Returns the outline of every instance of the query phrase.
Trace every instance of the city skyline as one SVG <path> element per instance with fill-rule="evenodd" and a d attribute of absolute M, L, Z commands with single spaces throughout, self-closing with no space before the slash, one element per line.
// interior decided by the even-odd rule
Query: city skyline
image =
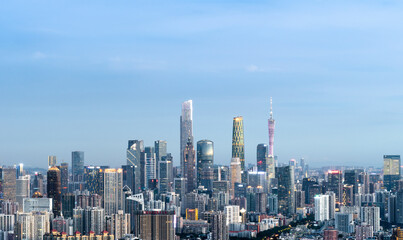
<path fill-rule="evenodd" d="M 383 165 L 383 161 L 382 163 L 384 152 L 383 155 L 378 158 L 379 162 L 363 164 L 351 164 L 340 162 L 332 162 L 334 163 L 322 162 L 322 163 L 313 161 L 313 167 L 332 166 L 356 166 L 373 167 L 377 167 L 381 168 Z M 245 150 L 245 154 L 250 157 L 245 159 L 245 168 L 250 164 L 256 164 L 256 147 L 260 144 L 267 144 L 269 147 L 269 135 L 267 135 L 267 142 L 260 142 L 255 146 L 248 145 L 250 149 Z M 177 150 L 170 148 L 171 143 L 163 139 L 158 139 L 153 140 L 149 143 L 142 139 L 148 139 L 150 138 L 138 136 L 140 137 L 136 138 L 140 141 L 143 141 L 144 147 L 154 147 L 155 142 L 162 141 L 168 146 L 167 151 L 168 152 L 175 156 L 175 151 L 179 156 L 179 149 Z M 112 167 L 117 167 L 127 161 L 126 160 L 127 156 L 124 156 L 123 160 L 119 158 L 119 162 L 115 162 L 115 160 L 109 162 L 107 161 L 92 161 L 86 158 L 85 162 L 85 166 L 96 165 L 109 165 Z M 52 153 L 54 155 L 47 155 L 48 160 L 40 163 L 38 166 L 33 166 L 26 164 L 27 167 L 41 167 L 49 164 L 49 158 L 52 157 L 59 160 L 56 162 L 59 164 L 63 162 L 67 163 L 71 163 L 72 159 L 65 158 L 59 157 L 59 155 Z M 282 156 L 279 156 L 279 163 L 282 164 L 286 164 L 291 159 L 298 159 L 302 158 L 307 159 L 309 164 L 310 159 L 305 156 L 291 156 L 291 157 L 287 159 L 282 158 Z M 189 100 L 182 102 L 182 115 L 183 113 L 183 104 L 190 102 L 191 114 L 190 112 L 191 126 L 190 124 L 192 130 L 193 126 L 193 107 L 192 109 L 193 100 L 189 98 Z M 221 165 L 225 165 L 231 163 L 231 149 L 229 152 L 230 155 L 229 158 L 219 162 L 215 161 L 214 164 Z M 272 110 L 272 99 L 270 96 L 270 103 L 269 107 L 270 113 L 268 116 L 269 122 L 272 118 L 273 113 Z M 174 166 L 180 166 L 180 158 L 178 155 L 177 158 L 174 158 Z M 78 152 L 82 153 L 87 151 L 79 150 L 81 151 L 73 150 L 75 151 L 68 152 L 67 155 L 76 153 Z M 199 139 L 192 135 L 193 141 L 195 144 L 198 141 L 203 140 L 203 138 Z M 123 155 L 126 155 L 127 150 L 124 145 Z M 232 119 L 238 118 L 243 118 L 243 116 L 237 116 Z M 181 127 L 182 126 L 178 126 L 178 133 Z M 269 130 L 266 123 L 267 133 Z M 60 155 L 66 155 L 64 152 Z M 124 140 L 126 141 L 126 146 L 128 140 Z M 278 155 L 274 154 L 277 158 Z M 246 132 L 245 135 L 249 135 Z M 135 137 L 131 138 L 135 140 Z M 18 164 L 16 162 L 12 164 Z"/>
<path fill-rule="evenodd" d="M 255 151 L 257 144 L 268 143 L 267 126 L 269 96 L 273 97 L 276 123 L 274 152 L 281 162 L 288 162 L 290 158 L 305 158 L 310 165 L 347 164 L 382 166 L 382 156 L 386 154 L 401 154 L 403 109 L 403 90 L 401 63 L 403 54 L 400 40 L 403 32 L 401 23 L 403 3 L 398 1 L 379 2 L 351 1 L 326 2 L 314 0 L 294 3 L 257 1 L 251 2 L 230 1 L 221 3 L 196 1 L 189 3 L 177 1 L 177 8 L 162 2 L 158 4 L 128 2 L 95 4 L 77 3 L 62 7 L 50 4 L 46 1 L 21 3 L 15 1 L 0 9 L 2 19 L 0 73 L 1 144 L 0 161 L 14 163 L 24 162 L 28 166 L 45 166 L 48 155 L 56 155 L 58 162 L 71 162 L 71 151 L 85 151 L 87 163 L 95 165 L 126 161 L 125 145 L 129 139 L 143 139 L 146 146 L 152 146 L 155 140 L 166 140 L 176 166 L 180 162 L 178 119 L 181 112 L 180 103 L 192 98 L 194 107 L 193 126 L 194 140 L 209 139 L 215 143 L 215 163 L 228 164 L 231 159 L 231 121 L 234 116 L 243 116 L 245 128 L 245 163 L 256 163 Z M 26 143 L 21 151 L 21 141 Z"/>

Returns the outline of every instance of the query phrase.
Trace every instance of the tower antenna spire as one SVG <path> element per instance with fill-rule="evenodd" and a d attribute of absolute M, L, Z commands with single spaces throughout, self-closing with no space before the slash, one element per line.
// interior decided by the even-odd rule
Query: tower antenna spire
<path fill-rule="evenodd" d="M 273 115 L 272 106 L 272 97 L 270 97 L 270 119 L 273 119 Z"/>

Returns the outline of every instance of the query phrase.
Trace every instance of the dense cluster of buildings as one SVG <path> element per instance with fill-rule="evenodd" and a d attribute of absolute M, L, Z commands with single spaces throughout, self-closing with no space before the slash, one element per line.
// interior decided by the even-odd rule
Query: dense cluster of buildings
<path fill-rule="evenodd" d="M 383 173 L 380 169 L 340 168 L 309 169 L 304 160 L 290 160 L 288 164 L 279 164 L 273 151 L 275 122 L 271 109 L 268 121 L 269 144 L 258 144 L 256 150 L 256 164 L 246 165 L 243 120 L 241 116 L 233 118 L 232 156 L 227 166 L 214 164 L 214 143 L 210 140 L 195 141 L 193 135 L 193 115 L 192 100 L 183 103 L 180 119 L 180 166 L 173 166 L 173 157 L 167 150 L 167 141 L 156 140 L 153 146 L 146 146 L 142 140 L 128 140 L 126 164 L 118 168 L 107 166 L 85 166 L 84 151 L 72 151 L 71 169 L 66 161 L 58 165 L 56 156 L 48 156 L 48 168 L 46 172 L 30 172 L 24 169 L 22 164 L 0 168 L 0 239 L 141 239 L 146 240 L 199 239 L 224 240 L 232 238 L 253 238 L 265 233 L 313 216 L 309 226 L 282 232 L 278 236 L 285 239 L 294 239 L 297 233 L 305 239 L 337 239 L 341 235 L 346 238 L 359 239 L 387 238 L 402 234 L 398 228 L 391 230 L 393 226 L 403 224 L 403 182 L 400 176 L 400 155 L 385 155 Z"/>

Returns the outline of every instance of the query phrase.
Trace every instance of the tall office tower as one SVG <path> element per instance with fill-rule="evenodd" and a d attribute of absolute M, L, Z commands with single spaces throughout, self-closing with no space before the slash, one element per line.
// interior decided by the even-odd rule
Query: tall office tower
<path fill-rule="evenodd" d="M 165 193 L 170 192 L 172 191 L 173 177 L 173 160 L 172 156 L 169 152 L 166 156 L 163 156 L 159 163 L 159 170 L 158 183 L 159 193 Z"/>
<path fill-rule="evenodd" d="M 335 228 L 339 231 L 346 233 L 350 233 L 349 234 L 354 232 L 354 228 L 353 215 L 349 213 L 345 213 L 337 212 L 335 215 Z"/>
<path fill-rule="evenodd" d="M 342 196 L 341 198 L 343 183 L 342 185 L 343 178 L 342 180 L 342 175 L 341 171 L 335 170 L 332 170 L 328 171 L 328 183 L 327 187 L 328 191 L 331 191 L 335 193 L 336 195 L 336 202 L 341 202 L 342 200 Z"/>
<path fill-rule="evenodd" d="M 182 109 L 180 119 L 180 155 L 181 159 L 180 160 L 182 175 L 183 178 L 184 176 L 184 164 L 185 166 L 184 159 L 184 151 L 188 143 L 189 139 L 193 142 L 193 113 L 192 100 L 189 100 L 182 103 Z"/>
<path fill-rule="evenodd" d="M 6 168 L 0 168 L 1 172 L 1 177 L 0 175 L 2 185 L 2 189 L 3 197 L 4 200 L 9 200 L 13 202 L 17 201 L 16 200 L 16 175 L 17 171 L 16 168 L 8 167 L 4 167 Z"/>
<path fill-rule="evenodd" d="M 400 166 L 400 155 L 384 155 L 384 172 L 383 170 L 384 178 L 384 185 L 387 190 L 396 190 L 397 186 L 396 181 L 400 180 L 401 173 Z"/>
<path fill-rule="evenodd" d="M 204 186 L 207 190 L 212 190 L 212 184 L 214 176 L 213 162 L 214 160 L 214 145 L 212 141 L 208 140 L 201 140 L 197 142 L 197 186 Z"/>
<path fill-rule="evenodd" d="M 27 176 L 20 176 L 19 179 L 16 180 L 16 201 L 18 202 L 19 206 L 22 206 L 23 204 L 23 199 L 25 198 L 29 198 L 30 196 L 30 175 L 25 175 Z"/>
<path fill-rule="evenodd" d="M 380 208 L 378 207 L 361 207 L 360 215 L 362 223 L 363 222 L 364 222 L 373 227 L 373 231 L 376 232 L 380 230 Z"/>
<path fill-rule="evenodd" d="M 72 176 L 73 182 L 81 182 L 85 179 L 83 179 L 84 171 L 84 152 L 82 151 L 73 151 L 72 154 Z"/>
<path fill-rule="evenodd" d="M 369 225 L 364 223 L 365 224 L 363 224 L 356 226 L 355 237 L 356 240 L 363 240 L 368 239 L 372 237 L 373 237 L 373 226 Z"/>
<path fill-rule="evenodd" d="M 135 166 L 131 165 L 122 165 L 123 175 L 123 186 L 125 186 L 129 187 L 131 192 L 134 192 L 135 188 Z"/>
<path fill-rule="evenodd" d="M 262 143 L 257 145 L 257 165 L 258 171 L 262 171 L 266 172 L 267 170 L 268 151 L 268 145 Z"/>
<path fill-rule="evenodd" d="M 130 140 L 128 141 L 127 156 L 127 165 L 129 165 L 134 166 L 134 170 L 135 174 L 134 173 L 135 178 L 134 185 L 134 189 L 131 189 L 134 194 L 136 194 L 140 192 L 141 188 L 141 168 L 140 163 L 142 152 L 144 152 L 144 144 L 142 140 Z"/>
<path fill-rule="evenodd" d="M 167 154 L 167 141 L 162 140 L 158 140 L 154 142 L 154 145 L 156 157 L 156 167 L 157 165 L 156 173 L 158 177 L 158 171 L 159 171 L 158 167 L 159 165 L 159 161 L 161 161 L 162 157 L 166 156 Z"/>
<path fill-rule="evenodd" d="M 93 194 L 97 194 L 102 197 L 103 197 L 104 191 L 104 173 L 105 169 L 110 168 L 106 166 L 97 166 L 97 167 L 90 168 L 92 167 L 88 167 L 85 169 L 89 172 L 86 173 L 86 179 L 87 177 L 86 183 L 87 189 Z"/>
<path fill-rule="evenodd" d="M 231 193 L 231 198 L 234 198 L 235 191 L 234 191 L 236 182 L 237 183 L 241 183 L 242 179 L 241 178 L 242 176 L 241 171 L 242 173 L 241 163 L 239 158 L 233 158 L 232 157 L 230 166 L 231 176 L 231 182 L 230 180 L 231 187 L 230 185 Z"/>
<path fill-rule="evenodd" d="M 241 163 L 241 165 L 242 183 L 246 183 L 247 180 L 245 166 L 245 159 L 244 154 L 245 156 L 244 147 L 244 136 L 243 117 L 241 116 L 237 116 L 239 117 L 234 117 L 233 121 L 233 125 L 232 146 L 232 158 L 239 158 Z"/>
<path fill-rule="evenodd" d="M 314 197 L 315 205 L 315 221 L 323 221 L 328 220 L 330 219 L 329 212 L 329 196 L 327 195 L 318 195 Z"/>
<path fill-rule="evenodd" d="M 279 213 L 289 216 L 295 213 L 295 200 L 294 173 L 294 168 L 291 166 L 285 166 L 283 167 L 277 167 L 275 171 L 276 177 L 278 180 L 278 201 Z"/>
<path fill-rule="evenodd" d="M 186 180 L 186 193 L 191 192 L 195 189 L 196 189 L 196 167 L 195 156 L 195 152 L 192 139 L 190 138 L 189 138 L 185 148 L 184 147 L 183 154 L 183 176 Z"/>
<path fill-rule="evenodd" d="M 48 156 L 48 168 L 49 168 L 53 167 L 57 165 L 57 161 L 56 156 Z"/>
<path fill-rule="evenodd" d="M 157 166 L 156 163 L 156 156 L 154 147 L 145 147 L 145 171 L 144 169 L 145 175 L 145 184 L 147 188 L 150 188 L 149 183 L 150 181 L 155 179 L 157 178 L 156 171 Z"/>
<path fill-rule="evenodd" d="M 351 185 L 353 186 L 353 192 L 354 194 L 358 193 L 359 174 L 360 170 L 357 169 L 352 169 L 354 170 L 345 170 L 344 173 L 344 184 Z"/>
<path fill-rule="evenodd" d="M 23 167 L 23 163 L 19 163 L 21 164 L 15 165 L 16 169 L 16 178 L 17 180 L 20 176 L 24 176 L 25 174 L 24 168 Z"/>
<path fill-rule="evenodd" d="M 104 170 L 104 204 L 105 214 L 108 215 L 115 214 L 119 210 L 123 210 L 124 206 L 123 190 L 123 169 L 117 169 L 109 168 Z"/>
<path fill-rule="evenodd" d="M 210 218 L 211 232 L 211 240 L 227 240 L 229 239 L 228 228 L 226 222 L 226 216 L 224 213 L 220 212 L 216 212 L 212 213 Z"/>
<path fill-rule="evenodd" d="M 270 98 L 270 117 L 268 121 L 269 135 L 269 156 L 275 157 L 274 156 L 273 150 L 274 142 L 274 136 L 275 124 L 275 120 L 273 119 L 272 102 L 272 98 Z"/>
<path fill-rule="evenodd" d="M 296 200 L 295 205 L 296 209 L 300 208 L 304 208 L 305 206 L 305 192 L 300 190 L 296 190 L 298 191 L 295 191 L 295 198 Z"/>
<path fill-rule="evenodd" d="M 53 212 L 54 216 L 60 216 L 61 210 L 61 175 L 60 170 L 56 167 L 52 167 L 48 169 L 47 176 L 47 194 L 48 198 L 52 198 L 53 204 Z"/>
<path fill-rule="evenodd" d="M 33 185 L 32 183 L 33 192 L 39 192 L 43 194 L 47 192 L 45 192 L 44 183 L 44 178 L 42 174 L 36 172 L 34 176 Z"/>
<path fill-rule="evenodd" d="M 69 192 L 68 190 L 69 176 L 68 164 L 67 162 L 63 162 L 59 167 L 61 174 L 61 190 L 62 194 L 65 194 Z"/>
<path fill-rule="evenodd" d="M 185 198 L 186 190 L 186 179 L 184 178 L 174 178 L 174 190 L 175 194 L 179 194 L 181 200 L 183 200 Z"/>
<path fill-rule="evenodd" d="M 67 193 L 62 195 L 62 209 L 63 217 L 67 219 L 68 218 L 72 218 L 73 216 L 73 210 L 75 207 L 75 195 L 71 193 Z"/>
<path fill-rule="evenodd" d="M 175 212 L 171 211 L 137 211 L 135 218 L 135 236 L 136 236 L 143 240 L 175 240 L 174 224 Z"/>

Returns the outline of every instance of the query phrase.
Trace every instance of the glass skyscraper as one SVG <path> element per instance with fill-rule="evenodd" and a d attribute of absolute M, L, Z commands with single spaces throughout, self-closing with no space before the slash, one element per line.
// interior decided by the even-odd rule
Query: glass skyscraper
<path fill-rule="evenodd" d="M 239 117 L 234 117 L 233 122 L 232 146 L 232 158 L 239 158 L 241 163 L 242 177 L 242 182 L 246 184 L 247 180 L 245 168 L 245 159 L 244 154 L 245 156 L 244 149 L 244 136 L 243 117 L 241 116 L 237 116 Z"/>
<path fill-rule="evenodd" d="M 384 185 L 387 190 L 396 190 L 397 185 L 396 181 L 400 180 L 401 173 L 401 169 L 400 168 L 401 164 L 400 155 L 384 155 Z"/>
<path fill-rule="evenodd" d="M 50 167 L 47 173 L 47 194 L 48 198 L 52 198 L 53 204 L 53 212 L 54 216 L 60 216 L 61 212 L 61 175 L 60 170 L 56 167 Z"/>
<path fill-rule="evenodd" d="M 72 170 L 73 182 L 81 182 L 85 179 L 83 179 L 84 175 L 84 152 L 82 151 L 73 151 L 72 154 Z"/>
<path fill-rule="evenodd" d="M 133 189 L 131 189 L 133 193 L 139 193 L 139 192 L 141 188 L 141 167 L 140 162 L 141 156 L 141 152 L 144 152 L 144 144 L 142 140 L 129 140 L 128 143 L 128 147 L 126 152 L 127 160 L 127 165 L 134 166 L 134 178 L 135 176 L 134 182 Z"/>
<path fill-rule="evenodd" d="M 293 166 L 285 166 L 283 167 L 277 167 L 275 171 L 275 175 L 278 180 L 278 203 L 279 213 L 280 213 L 286 216 L 289 216 L 295 213 L 295 202 L 294 179 L 294 170 Z"/>
<path fill-rule="evenodd" d="M 169 152 L 167 155 L 162 157 L 161 161 L 159 163 L 159 173 L 158 177 L 159 191 L 160 194 L 163 193 L 171 192 L 172 188 L 173 180 L 173 160 L 172 156 Z"/>
<path fill-rule="evenodd" d="M 262 171 L 266 172 L 267 170 L 268 151 L 268 145 L 263 143 L 257 145 L 257 165 L 258 171 Z"/>
<path fill-rule="evenodd" d="M 187 145 L 189 138 L 193 143 L 193 113 L 192 100 L 189 100 L 182 103 L 182 110 L 180 118 L 180 151 L 182 176 L 183 176 L 184 172 L 184 160 L 183 155 L 185 148 Z"/>
<path fill-rule="evenodd" d="M 212 184 L 214 176 L 213 162 L 214 160 L 214 145 L 212 141 L 208 140 L 201 140 L 197 142 L 197 180 L 198 186 L 203 186 L 209 190 L 212 190 Z"/>

